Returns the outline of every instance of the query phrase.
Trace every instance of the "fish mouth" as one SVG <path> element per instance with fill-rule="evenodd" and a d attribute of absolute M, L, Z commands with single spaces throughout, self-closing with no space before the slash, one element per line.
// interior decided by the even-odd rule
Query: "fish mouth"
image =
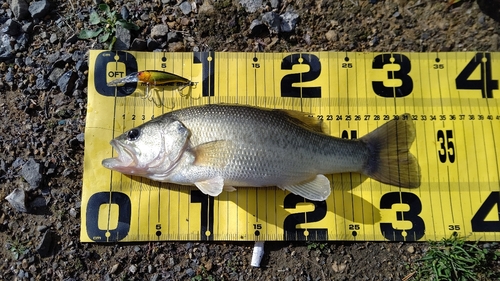
<path fill-rule="evenodd" d="M 108 169 L 120 171 L 124 168 L 132 168 L 136 166 L 138 162 L 134 152 L 132 148 L 113 139 L 110 143 L 112 147 L 116 150 L 118 154 L 116 157 L 104 159 L 101 164 Z"/>

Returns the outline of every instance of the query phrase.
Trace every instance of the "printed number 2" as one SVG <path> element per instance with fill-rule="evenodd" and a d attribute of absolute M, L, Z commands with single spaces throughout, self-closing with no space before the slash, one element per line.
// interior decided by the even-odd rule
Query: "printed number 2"
<path fill-rule="evenodd" d="M 414 193 L 400 192 L 390 192 L 382 196 L 380 203 L 380 209 L 391 209 L 394 204 L 407 204 L 411 208 L 407 211 L 399 211 L 396 213 L 397 221 L 410 221 L 412 224 L 412 228 L 404 230 L 394 228 L 393 223 L 380 223 L 380 228 L 384 237 L 392 241 L 416 241 L 422 238 L 425 233 L 425 224 L 423 219 L 419 215 L 422 210 L 422 205 L 420 199 Z"/>
<path fill-rule="evenodd" d="M 291 214 L 286 217 L 283 224 L 284 232 L 284 240 L 303 240 L 301 241 L 310 240 L 327 240 L 328 230 L 323 228 L 307 229 L 297 229 L 296 226 L 303 223 L 310 222 L 316 222 L 321 220 L 327 215 L 327 207 L 325 201 L 312 201 L 306 200 L 302 197 L 291 193 L 284 198 L 284 208 L 291 209 L 296 208 L 297 204 L 306 202 L 314 204 L 314 210 L 310 212 Z M 308 234 L 305 234 L 306 230 Z"/>
<path fill-rule="evenodd" d="M 437 135 L 437 141 L 440 143 L 440 147 L 438 151 L 439 158 L 442 163 L 445 163 L 448 159 L 450 163 L 454 163 L 455 161 L 455 150 L 453 140 L 453 131 L 451 130 L 446 130 L 446 137 L 443 130 L 438 130 Z"/>
<path fill-rule="evenodd" d="M 402 85 L 397 87 L 385 87 L 383 81 L 373 81 L 372 84 L 373 89 L 376 94 L 382 97 L 404 97 L 409 95 L 413 90 L 413 83 L 412 79 L 408 74 L 411 70 L 411 64 L 409 59 L 405 55 L 399 54 L 382 54 L 375 57 L 372 63 L 372 69 L 383 69 L 386 64 L 396 64 L 400 66 L 400 69 L 396 71 L 388 71 L 387 74 L 389 80 L 398 79 L 402 81 Z"/>
<path fill-rule="evenodd" d="M 319 77 L 321 72 L 321 64 L 319 59 L 317 56 L 310 54 L 293 54 L 283 58 L 281 65 L 281 69 L 286 70 L 292 70 L 293 66 L 299 64 L 305 64 L 309 66 L 309 71 L 304 73 L 296 73 L 285 75 L 281 80 L 281 96 L 284 97 L 307 98 L 321 98 L 321 87 L 318 86 L 314 87 L 293 86 L 294 83 L 300 83 L 312 81 Z"/>

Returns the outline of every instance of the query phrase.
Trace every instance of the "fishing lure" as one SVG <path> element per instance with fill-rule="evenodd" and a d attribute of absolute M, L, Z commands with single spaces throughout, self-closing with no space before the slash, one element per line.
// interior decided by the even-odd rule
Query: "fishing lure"
<path fill-rule="evenodd" d="M 142 83 L 146 85 L 146 94 L 144 98 L 149 98 L 149 87 L 154 86 L 172 86 L 177 87 L 180 92 L 186 87 L 190 87 L 195 85 L 195 83 L 185 78 L 175 74 L 163 71 L 155 70 L 145 70 L 143 71 L 135 72 L 130 74 L 125 77 L 113 80 L 106 85 L 111 86 L 119 86 L 128 83 Z M 187 95 L 181 95 L 182 96 L 189 96 Z"/>

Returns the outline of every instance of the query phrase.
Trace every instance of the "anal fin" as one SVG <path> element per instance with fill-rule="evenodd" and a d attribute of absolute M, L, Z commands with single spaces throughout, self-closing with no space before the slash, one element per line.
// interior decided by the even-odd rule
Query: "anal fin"
<path fill-rule="evenodd" d="M 323 201 L 327 199 L 331 192 L 330 181 L 325 176 L 320 174 L 316 176 L 313 180 L 290 185 L 278 186 L 279 188 L 287 190 L 295 194 L 303 197 L 310 200 L 315 201 Z"/>

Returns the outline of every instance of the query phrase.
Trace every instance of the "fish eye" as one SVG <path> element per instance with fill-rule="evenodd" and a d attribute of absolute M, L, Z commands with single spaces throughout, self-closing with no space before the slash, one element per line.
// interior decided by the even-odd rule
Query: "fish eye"
<path fill-rule="evenodd" d="M 127 132 L 127 138 L 129 141 L 133 141 L 137 140 L 140 135 L 140 130 L 136 128 L 134 128 Z"/>

